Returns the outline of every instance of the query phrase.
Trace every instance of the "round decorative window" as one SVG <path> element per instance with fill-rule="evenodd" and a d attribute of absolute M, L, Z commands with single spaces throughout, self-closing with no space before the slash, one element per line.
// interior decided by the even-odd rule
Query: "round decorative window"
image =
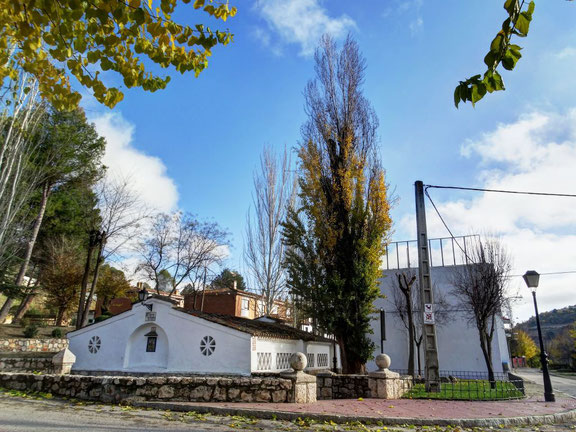
<path fill-rule="evenodd" d="M 203 355 L 208 356 L 212 355 L 214 352 L 216 347 L 216 343 L 213 337 L 209 336 L 206 336 L 201 340 L 200 345 L 200 349 Z"/>
<path fill-rule="evenodd" d="M 94 354 L 98 352 L 101 346 L 101 340 L 99 336 L 94 336 L 89 340 L 88 345 L 88 349 L 90 353 Z"/>

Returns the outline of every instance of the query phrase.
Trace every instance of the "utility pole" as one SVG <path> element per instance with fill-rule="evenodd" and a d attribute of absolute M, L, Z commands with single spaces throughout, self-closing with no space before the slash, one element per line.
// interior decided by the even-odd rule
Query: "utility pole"
<path fill-rule="evenodd" d="M 419 270 L 419 283 L 421 292 L 420 313 L 424 314 L 423 321 L 423 326 L 425 362 L 425 370 L 426 392 L 440 392 L 440 387 L 439 366 L 438 357 L 436 333 L 434 321 L 434 304 L 430 272 L 430 255 L 426 223 L 423 181 L 415 181 L 415 188 L 416 213 L 417 229 L 418 264 Z"/>

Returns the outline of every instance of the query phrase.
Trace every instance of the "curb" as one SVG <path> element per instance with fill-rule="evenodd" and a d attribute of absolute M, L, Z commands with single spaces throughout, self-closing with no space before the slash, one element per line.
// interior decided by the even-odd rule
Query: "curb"
<path fill-rule="evenodd" d="M 149 408 L 179 412 L 185 412 L 194 411 L 202 414 L 233 415 L 252 417 L 271 420 L 285 420 L 292 421 L 303 417 L 317 421 L 332 421 L 340 424 L 357 421 L 368 424 L 381 424 L 389 426 L 411 425 L 422 426 L 449 426 L 472 427 L 502 427 L 562 423 L 576 419 L 576 409 L 565 411 L 559 413 L 517 417 L 485 418 L 433 419 L 398 417 L 385 417 L 353 416 L 322 414 L 310 414 L 281 411 L 257 410 L 242 408 L 232 408 L 201 405 L 171 403 L 167 402 L 133 402 L 132 405 L 136 407 Z"/>

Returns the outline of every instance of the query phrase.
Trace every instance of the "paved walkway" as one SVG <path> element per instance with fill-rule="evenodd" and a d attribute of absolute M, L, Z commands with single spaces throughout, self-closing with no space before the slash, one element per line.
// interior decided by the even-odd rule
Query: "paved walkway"
<path fill-rule="evenodd" d="M 562 392 L 576 398 L 576 376 L 564 375 L 558 375 L 553 372 L 551 374 L 551 381 L 554 392 Z M 526 380 L 529 380 L 543 386 L 543 380 L 542 373 L 539 369 L 529 368 L 518 368 L 513 372 Z"/>
<path fill-rule="evenodd" d="M 576 399 L 558 399 L 556 403 L 546 403 L 539 396 L 523 400 L 491 402 L 416 400 L 403 399 L 391 401 L 375 399 L 355 400 L 324 400 L 313 404 L 259 403 L 229 403 L 145 402 L 137 405 L 177 411 L 192 411 L 252 415 L 264 418 L 280 418 L 293 419 L 299 417 L 307 417 L 319 419 L 334 419 L 342 421 L 356 420 L 374 422 L 382 421 L 389 424 L 413 423 L 418 424 L 456 424 L 472 426 L 507 424 L 536 423 L 552 422 L 552 417 L 535 419 L 536 417 L 549 416 L 561 413 L 567 417 L 576 418 Z"/>

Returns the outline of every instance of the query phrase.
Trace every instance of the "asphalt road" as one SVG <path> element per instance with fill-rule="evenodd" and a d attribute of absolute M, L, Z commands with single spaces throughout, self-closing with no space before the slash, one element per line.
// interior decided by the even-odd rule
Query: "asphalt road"
<path fill-rule="evenodd" d="M 551 380 L 553 389 L 556 393 L 558 391 L 576 398 L 576 376 L 560 375 L 551 374 Z M 514 373 L 520 376 L 525 380 L 529 380 L 543 386 L 543 380 L 542 373 L 539 369 L 519 368 Z"/>

